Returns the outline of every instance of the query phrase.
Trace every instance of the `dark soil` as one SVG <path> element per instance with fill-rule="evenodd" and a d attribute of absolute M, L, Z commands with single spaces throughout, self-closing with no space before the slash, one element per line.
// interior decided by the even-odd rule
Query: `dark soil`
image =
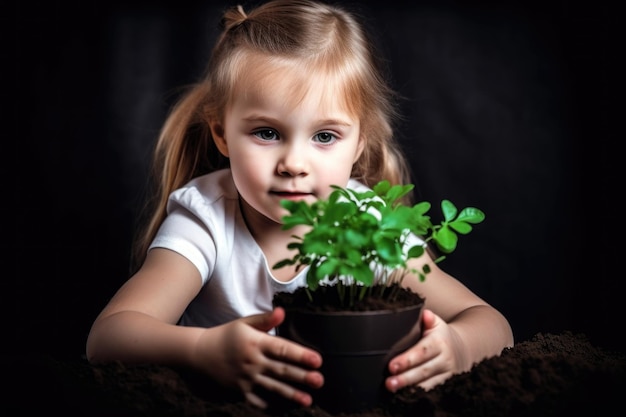
<path fill-rule="evenodd" d="M 47 415 L 78 416 L 142 416 L 305 417 L 386 417 L 409 416 L 438 417 L 465 417 L 613 415 L 623 408 L 622 400 L 626 387 L 626 362 L 624 353 L 606 351 L 591 344 L 585 335 L 564 332 L 560 334 L 537 334 L 532 338 L 502 352 L 501 356 L 484 360 L 468 372 L 454 376 L 445 383 L 427 392 L 418 388 L 405 389 L 373 408 L 352 414 L 332 414 L 319 407 L 265 410 L 258 410 L 246 404 L 237 394 L 220 388 L 197 376 L 162 366 L 126 366 L 119 364 L 92 367 L 83 358 L 63 359 L 49 357 L 5 358 L 3 378 L 9 394 L 3 401 L 2 416 L 43 416 Z"/>
<path fill-rule="evenodd" d="M 321 312 L 340 311 L 344 310 L 357 311 L 364 311 L 390 309 L 394 309 L 422 303 L 424 299 L 419 295 L 397 284 L 393 284 L 388 286 L 376 285 L 367 288 L 362 297 L 354 296 L 355 301 L 351 304 L 348 295 L 340 297 L 336 286 L 320 286 L 313 292 L 307 292 L 307 288 L 301 287 L 291 293 L 283 292 L 275 294 L 273 302 L 274 306 L 281 306 L 287 309 L 293 308 Z M 346 293 L 353 291 L 357 296 L 361 288 L 354 286 L 345 288 Z"/>
<path fill-rule="evenodd" d="M 315 405 L 308 408 L 282 406 L 261 410 L 246 404 L 237 392 L 227 390 L 196 374 L 168 367 L 152 365 L 129 366 L 118 363 L 93 367 L 84 358 L 26 357 L 5 357 L 3 377 L 9 393 L 0 412 L 7 416 L 40 416 L 49 415 L 102 417 L 109 416 L 123 417 L 148 416 L 164 417 L 209 416 L 236 417 L 390 417 L 409 416 L 432 417 L 468 417 L 613 415 L 623 408 L 621 401 L 626 389 L 626 353 L 606 350 L 592 344 L 585 335 L 565 331 L 560 334 L 537 334 L 530 340 L 520 341 L 512 348 L 504 350 L 500 356 L 487 359 L 475 365 L 471 371 L 456 375 L 430 391 L 415 387 L 404 389 L 383 399 L 376 406 L 356 412 L 333 412 Z M 297 294 L 296 298 L 283 298 L 282 303 L 303 302 L 304 294 Z M 410 294 L 398 295 L 414 302 L 422 299 Z"/>

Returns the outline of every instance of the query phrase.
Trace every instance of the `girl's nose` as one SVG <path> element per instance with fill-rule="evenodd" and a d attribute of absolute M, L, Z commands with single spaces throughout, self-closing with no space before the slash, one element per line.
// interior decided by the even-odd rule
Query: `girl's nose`
<path fill-rule="evenodd" d="M 307 174 L 308 171 L 305 152 L 301 147 L 292 144 L 285 147 L 284 152 L 277 165 L 277 171 L 280 176 L 298 176 Z"/>

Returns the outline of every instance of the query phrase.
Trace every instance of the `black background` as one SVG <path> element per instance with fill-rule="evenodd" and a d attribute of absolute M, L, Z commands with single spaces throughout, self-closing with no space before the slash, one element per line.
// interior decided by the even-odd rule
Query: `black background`
<path fill-rule="evenodd" d="M 582 6 L 567 2 L 359 2 L 346 3 L 361 12 L 378 37 L 394 86 L 405 98 L 401 103 L 404 119 L 397 132 L 411 160 L 418 198 L 436 202 L 447 197 L 460 206 L 473 205 L 485 210 L 487 217 L 442 266 L 509 317 L 518 343 L 539 332 L 581 331 L 602 346 L 623 349 L 619 320 L 623 319 L 618 244 L 622 210 L 616 202 L 624 188 L 615 181 L 620 161 L 618 145 L 623 135 L 612 125 L 615 117 L 613 66 L 621 50 L 613 47 L 618 15 L 599 2 Z M 2 8 L 2 33 L 3 131 L 2 149 L 2 217 L 4 236 L 0 259 L 4 329 L 3 349 L 24 354 L 43 352 L 68 358 L 82 355 L 90 323 L 118 287 L 128 278 L 130 243 L 145 190 L 151 148 L 168 109 L 182 87 L 200 77 L 215 37 L 222 8 L 235 2 L 95 1 L 72 5 L 61 2 L 15 2 Z"/>

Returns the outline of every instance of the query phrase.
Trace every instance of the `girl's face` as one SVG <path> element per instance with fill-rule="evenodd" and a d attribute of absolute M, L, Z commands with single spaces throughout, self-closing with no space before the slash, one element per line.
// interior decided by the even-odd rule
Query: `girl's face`
<path fill-rule="evenodd" d="M 257 82 L 248 82 L 238 92 L 225 112 L 223 124 L 215 123 L 211 125 L 214 140 L 222 153 L 229 158 L 234 182 L 243 201 L 243 212 L 250 227 L 270 221 L 280 225 L 282 216 L 288 212 L 280 206 L 281 199 L 304 200 L 310 203 L 320 198 L 326 198 L 332 190 L 331 185 L 346 186 L 354 163 L 359 157 L 363 147 L 358 117 L 348 112 L 337 95 L 324 90 L 328 85 L 312 85 L 304 95 L 302 100 L 290 100 L 285 98 L 293 97 L 293 83 L 284 81 L 290 77 L 279 70 Z"/>

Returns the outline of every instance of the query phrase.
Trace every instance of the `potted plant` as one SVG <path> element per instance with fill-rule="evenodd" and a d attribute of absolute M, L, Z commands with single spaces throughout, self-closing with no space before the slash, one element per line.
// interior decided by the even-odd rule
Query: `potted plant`
<path fill-rule="evenodd" d="M 408 268 L 407 260 L 424 256 L 429 241 L 443 254 L 434 261 L 441 261 L 456 248 L 459 234 L 465 235 L 472 230 L 472 225 L 482 222 L 486 215 L 480 210 L 471 206 L 460 210 L 449 200 L 441 201 L 442 221 L 435 225 L 428 214 L 432 204 L 424 201 L 409 207 L 401 201 L 414 188 L 412 184 L 391 186 L 388 181 L 381 181 L 370 190 L 361 191 L 335 186 L 327 199 L 321 199 L 311 204 L 301 201 L 283 200 L 281 204 L 290 213 L 283 217 L 283 229 L 289 229 L 297 225 L 310 225 L 309 231 L 288 244 L 288 248 L 295 251 L 294 257 L 275 263 L 274 269 L 290 265 L 309 268 L 306 275 L 307 286 L 290 293 L 280 292 L 275 295 L 273 304 L 286 309 L 286 320 L 276 329 L 277 334 L 317 350 L 322 354 L 325 385 L 318 391 L 312 392 L 316 402 L 323 407 L 337 411 L 373 406 L 385 395 L 384 381 L 389 360 L 418 341 L 421 336 L 421 315 L 425 300 L 421 296 L 402 286 L 402 279 L 409 271 L 424 280 L 430 271 L 426 264 L 421 271 Z"/>

